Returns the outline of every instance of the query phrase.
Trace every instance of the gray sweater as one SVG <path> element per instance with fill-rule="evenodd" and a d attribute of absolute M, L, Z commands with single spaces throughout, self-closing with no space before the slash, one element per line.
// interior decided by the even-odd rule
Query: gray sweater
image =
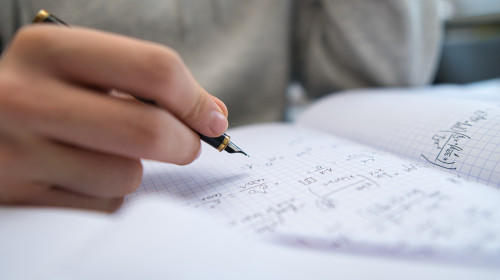
<path fill-rule="evenodd" d="M 72 24 L 110 31 L 165 44 L 177 50 L 202 86 L 228 104 L 231 126 L 255 122 L 280 120 L 283 116 L 285 88 L 291 79 L 301 82 L 305 87 L 310 97 L 315 98 L 330 92 L 361 87 L 400 87 L 424 85 L 430 82 L 434 74 L 440 50 L 442 32 L 435 0 L 429 0 L 182 0 L 115 0 L 111 1 L 95 0 L 0 0 L 0 44 L 3 49 L 19 27 L 30 22 L 39 9 L 44 8 Z"/>

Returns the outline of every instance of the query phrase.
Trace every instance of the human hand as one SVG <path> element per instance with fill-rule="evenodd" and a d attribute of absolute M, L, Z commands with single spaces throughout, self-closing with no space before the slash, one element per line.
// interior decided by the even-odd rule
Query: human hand
<path fill-rule="evenodd" d="M 85 208 L 112 211 L 120 205 L 124 196 L 138 188 L 142 175 L 141 158 L 180 164 L 188 164 L 196 158 L 200 151 L 200 141 L 193 129 L 211 138 L 220 135 L 227 129 L 227 109 L 221 101 L 207 93 L 194 79 L 176 52 L 163 46 L 117 35 L 75 27 L 64 28 L 42 24 L 21 29 L 5 51 L 0 61 L 0 204 L 46 205 Z M 157 103 L 157 107 L 122 100 L 108 95 L 112 88 Z"/>

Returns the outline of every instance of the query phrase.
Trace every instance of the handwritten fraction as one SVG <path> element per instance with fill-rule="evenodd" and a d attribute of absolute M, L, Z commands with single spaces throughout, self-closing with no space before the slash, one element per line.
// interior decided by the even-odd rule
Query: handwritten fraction
<path fill-rule="evenodd" d="M 454 175 L 438 172 L 421 164 L 394 157 L 383 152 L 354 144 L 340 139 L 310 132 L 297 133 L 295 129 L 278 126 L 272 130 L 272 136 L 267 139 L 253 138 L 247 141 L 262 149 L 252 151 L 252 158 L 226 157 L 222 160 L 220 154 L 200 159 L 191 165 L 184 167 L 154 163 L 148 163 L 146 170 L 151 181 L 145 181 L 140 189 L 145 193 L 154 188 L 158 193 L 184 199 L 186 206 L 207 212 L 217 221 L 239 231 L 264 237 L 285 236 L 289 242 L 327 248 L 357 250 L 373 250 L 390 254 L 435 255 L 445 249 L 464 256 L 474 254 L 500 258 L 500 205 L 494 195 L 485 198 L 474 190 L 482 185 L 473 185 Z M 478 110 L 468 118 L 436 133 L 431 142 L 436 149 L 433 159 L 440 159 L 439 164 L 451 163 L 462 154 L 464 141 L 473 137 L 469 133 L 471 128 L 488 119 L 488 114 Z M 270 130 L 251 135 L 265 134 L 270 135 Z"/>
<path fill-rule="evenodd" d="M 488 113 L 482 110 L 477 110 L 467 119 L 462 121 L 458 121 L 449 128 L 440 131 L 431 137 L 435 150 L 428 155 L 421 154 L 422 157 L 428 162 L 441 168 L 455 170 L 456 168 L 455 164 L 463 151 L 463 146 L 471 137 L 468 131 L 477 123 L 487 119 Z"/>

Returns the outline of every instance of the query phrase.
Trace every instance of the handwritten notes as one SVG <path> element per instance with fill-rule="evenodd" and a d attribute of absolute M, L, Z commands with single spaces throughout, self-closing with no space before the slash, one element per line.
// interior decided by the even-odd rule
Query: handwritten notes
<path fill-rule="evenodd" d="M 444 98 L 406 92 L 388 93 L 366 92 L 355 92 L 332 97 L 322 101 L 306 112 L 298 121 L 302 125 L 380 149 L 451 174 L 455 174 L 469 181 L 477 182 L 500 188 L 500 103 Z"/>
<path fill-rule="evenodd" d="M 479 110 L 475 110 L 449 126 L 436 130 L 429 140 L 430 146 L 425 148 L 421 156 L 427 162 L 439 168 L 452 171 L 468 179 L 492 185 L 500 188 L 500 106 L 490 106 Z"/>
<path fill-rule="evenodd" d="M 497 263 L 500 258 L 500 192 L 493 188 L 465 181 L 451 174 L 442 173 L 413 162 L 395 157 L 378 150 L 355 144 L 321 133 L 294 126 L 275 124 L 249 127 L 231 132 L 232 139 L 249 154 L 250 158 L 220 153 L 206 146 L 200 159 L 191 165 L 182 167 L 154 162 L 145 162 L 145 177 L 139 190 L 127 199 L 149 193 L 174 197 L 184 201 L 187 209 L 196 209 L 212 214 L 214 223 L 224 224 L 236 230 L 281 242 L 339 250 L 366 251 L 382 254 L 432 257 L 485 259 Z"/>

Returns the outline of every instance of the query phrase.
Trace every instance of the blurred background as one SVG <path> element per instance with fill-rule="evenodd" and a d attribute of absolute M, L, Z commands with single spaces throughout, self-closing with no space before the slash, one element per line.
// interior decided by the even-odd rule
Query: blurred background
<path fill-rule="evenodd" d="M 437 85 L 452 84 L 467 84 L 467 88 L 475 88 L 475 97 L 487 100 L 500 100 L 500 0 L 434 0 L 438 1 L 445 30 L 441 56 L 433 84 Z M 284 120 L 292 121 L 302 112 L 309 102 L 303 89 L 298 83 L 292 83 L 287 90 L 287 107 Z"/>
<path fill-rule="evenodd" d="M 445 23 L 445 36 L 441 59 L 435 80 L 435 83 L 456 83 L 461 84 L 474 82 L 491 79 L 500 78 L 500 0 L 440 0 L 442 3 L 442 12 Z"/>

